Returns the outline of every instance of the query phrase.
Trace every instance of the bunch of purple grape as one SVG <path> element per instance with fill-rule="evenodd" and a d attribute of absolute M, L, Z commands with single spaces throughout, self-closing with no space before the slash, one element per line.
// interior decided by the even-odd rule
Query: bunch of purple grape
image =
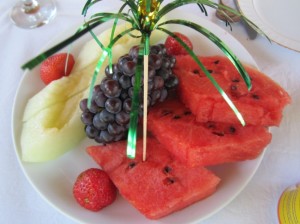
<path fill-rule="evenodd" d="M 130 49 L 130 53 L 120 57 L 117 63 L 113 65 L 112 73 L 107 65 L 105 72 L 106 76 L 99 85 L 95 85 L 90 108 L 87 107 L 87 99 L 83 99 L 80 103 L 80 107 L 82 111 L 81 119 L 85 126 L 86 135 L 99 143 L 108 143 L 114 141 L 118 141 L 125 138 L 128 130 L 133 92 L 133 88 L 135 81 L 135 71 L 139 49 L 137 45 Z M 175 58 L 166 54 L 166 47 L 162 44 L 150 46 L 148 73 L 148 98 L 147 107 L 152 106 L 157 102 L 161 102 L 166 99 L 169 90 L 177 86 L 178 80 L 176 76 L 172 73 L 172 69 L 175 63 Z M 143 79 L 141 83 L 139 116 L 142 116 L 143 110 Z"/>

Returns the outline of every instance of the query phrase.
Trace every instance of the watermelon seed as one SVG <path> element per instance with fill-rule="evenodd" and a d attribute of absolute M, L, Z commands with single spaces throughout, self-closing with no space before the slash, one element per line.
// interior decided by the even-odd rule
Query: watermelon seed
<path fill-rule="evenodd" d="M 197 69 L 193 70 L 193 72 L 194 74 L 199 76 L 200 77 L 206 77 L 206 75 L 202 73 L 199 73 L 201 72 Z M 210 69 L 210 71 L 211 71 L 211 70 Z"/>
<path fill-rule="evenodd" d="M 168 166 L 166 166 L 165 168 L 164 166 L 163 172 L 166 173 L 170 173 L 172 170 L 172 168 Z"/>
<path fill-rule="evenodd" d="M 136 165 L 136 163 L 134 162 L 130 162 L 128 166 L 130 169 L 134 168 Z"/>
<path fill-rule="evenodd" d="M 218 64 L 219 62 L 219 60 L 217 60 L 213 62 L 215 63 L 213 64 Z"/>
<path fill-rule="evenodd" d="M 215 123 L 213 122 L 207 122 L 207 128 L 216 128 Z"/>
<path fill-rule="evenodd" d="M 173 120 L 174 118 L 176 120 L 181 118 L 181 116 L 177 115 L 173 116 Z"/>
<path fill-rule="evenodd" d="M 195 74 L 200 74 L 199 70 L 196 69 L 192 72 Z"/>
<path fill-rule="evenodd" d="M 235 127 L 231 126 L 229 128 L 229 132 L 233 134 L 233 132 L 234 134 L 236 130 Z"/>
<path fill-rule="evenodd" d="M 166 185 L 170 185 L 175 183 L 175 178 L 172 178 L 168 177 L 164 179 L 163 183 Z"/>
<path fill-rule="evenodd" d="M 185 111 L 184 114 L 186 116 L 193 114 L 190 112 L 192 111 Z"/>
<path fill-rule="evenodd" d="M 237 78 L 235 79 L 233 79 L 232 82 L 239 82 L 241 81 Z"/>
<path fill-rule="evenodd" d="M 209 73 L 213 73 L 213 70 L 208 70 Z"/>
<path fill-rule="evenodd" d="M 171 111 L 167 110 L 163 110 L 161 114 L 162 116 L 166 116 L 172 113 Z"/>
<path fill-rule="evenodd" d="M 255 94 L 254 94 L 253 93 L 252 98 L 257 100 L 261 98 L 257 95 Z"/>

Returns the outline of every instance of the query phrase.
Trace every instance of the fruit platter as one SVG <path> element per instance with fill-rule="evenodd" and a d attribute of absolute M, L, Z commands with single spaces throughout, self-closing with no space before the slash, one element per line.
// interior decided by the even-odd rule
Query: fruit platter
<path fill-rule="evenodd" d="M 270 124 L 268 118 L 259 120 L 260 126 L 254 129 L 244 129 L 229 116 L 231 126 L 211 124 L 196 126 L 195 132 L 202 131 L 206 135 L 205 129 L 213 129 L 214 137 L 220 138 L 229 131 L 232 135 L 238 135 L 238 139 L 246 139 L 252 147 L 259 145 L 264 138 L 263 143 L 255 153 L 244 160 L 233 154 L 227 161 L 219 152 L 219 157 L 215 154 L 202 159 L 198 155 L 184 156 L 176 149 L 179 141 L 182 147 L 191 148 L 194 140 L 199 144 L 195 137 L 187 138 L 177 134 L 181 133 L 180 126 L 184 132 L 194 125 L 194 120 L 207 119 L 205 113 L 197 114 L 198 108 L 192 107 L 199 98 L 187 96 L 188 89 L 193 90 L 193 79 L 185 81 L 186 76 L 180 74 L 195 72 L 195 66 L 187 56 L 177 56 L 174 68 L 180 83 L 189 83 L 188 87 L 181 85 L 179 90 L 183 93 L 180 97 L 183 101 L 179 103 L 177 95 L 158 106 L 154 105 L 152 112 L 149 108 L 149 128 L 153 135 L 148 138 L 148 157 L 144 164 L 150 163 L 156 157 L 152 153 L 158 148 L 171 148 L 178 160 L 173 165 L 182 171 L 182 179 L 189 172 L 199 173 L 211 180 L 211 190 L 208 183 L 206 191 L 195 201 L 187 203 L 182 201 L 179 203 L 171 197 L 165 204 L 159 205 L 158 209 L 167 212 L 162 214 L 154 214 L 135 208 L 139 203 L 144 203 L 142 207 L 155 202 L 154 195 L 150 190 L 137 190 L 135 183 L 147 181 L 147 176 L 139 174 L 139 179 L 113 171 L 109 168 L 118 160 L 120 155 L 126 156 L 117 150 L 125 147 L 118 135 L 115 139 L 116 143 L 99 144 L 99 142 L 111 138 L 102 134 L 96 142 L 92 131 L 80 129 L 86 118 L 78 121 L 78 125 L 65 130 L 59 139 L 51 137 L 52 133 L 44 135 L 45 130 L 40 129 L 40 120 L 50 127 L 55 125 L 59 129 L 65 121 L 72 120 L 74 112 L 84 113 L 87 107 L 81 101 L 89 95 L 86 90 L 89 82 L 82 79 L 84 69 L 88 69 L 92 74 L 95 64 L 95 60 L 99 55 L 96 50 L 97 45 L 91 36 L 85 36 L 72 44 L 72 53 L 75 62 L 73 70 L 76 74 L 71 73 L 74 79 L 65 78 L 66 81 L 60 81 L 59 85 L 51 84 L 46 93 L 36 94 L 46 88 L 40 77 L 40 66 L 25 72 L 24 77 L 20 84 L 14 103 L 13 116 L 13 134 L 16 153 L 26 176 L 35 189 L 54 207 L 64 214 L 72 219 L 82 223 L 172 223 L 197 223 L 217 212 L 233 200 L 244 188 L 258 169 L 267 145 L 271 140 L 271 136 L 265 126 L 277 125 L 280 121 Z M 92 168 L 99 168 L 99 164 L 123 194 L 117 194 L 113 203 L 97 212 L 91 212 L 81 207 L 74 197 L 73 187 L 76 179 L 82 171 Z M 257 66 L 254 60 L 244 47 L 225 30 L 200 17 L 187 15 L 187 19 L 207 28 L 222 39 L 250 71 L 254 71 Z M 220 56 L 222 52 L 206 38 L 185 27 L 170 24 L 170 29 L 185 34 L 193 45 L 193 49 L 199 57 L 210 57 L 206 64 L 220 64 L 226 67 L 227 65 Z M 118 45 L 119 58 L 130 51 L 136 43 L 131 38 L 127 38 Z M 165 44 L 168 36 L 154 33 L 152 41 L 160 46 Z M 100 27 L 94 32 L 107 39 L 106 35 L 109 25 Z M 140 201 L 133 205 L 127 201 L 144 196 L 148 202 Z M 167 153 L 162 153 L 157 154 L 157 159 L 162 161 L 171 156 Z M 245 108 L 246 120 L 253 123 L 258 122 L 250 115 L 246 115 L 250 108 Z M 60 114 L 62 110 L 67 111 L 58 121 L 48 115 Z M 207 184 L 197 179 L 192 185 L 202 188 Z M 169 215 L 165 205 L 172 207 L 168 202 L 177 203 L 175 207 Z M 73 31 L 69 31 L 62 36 L 57 37 L 52 44 L 60 41 Z M 172 184 L 178 181 L 168 177 L 166 185 Z M 71 97 L 77 102 L 76 107 L 67 100 Z M 164 172 L 169 173 L 173 170 L 169 167 L 165 167 Z M 176 113 L 175 118 L 169 119 L 169 113 Z M 284 104 L 289 103 L 289 97 L 285 95 Z M 254 72 L 252 83 L 256 83 L 256 73 Z M 252 93 L 252 97 L 255 101 L 260 97 Z M 182 121 L 177 113 L 186 115 Z M 254 133 L 253 138 L 248 141 L 247 136 Z M 124 177 L 133 182 L 125 184 Z M 281 119 L 275 114 L 271 120 Z M 220 103 L 219 110 L 223 110 L 224 105 Z M 73 148 L 62 153 L 60 152 L 69 147 Z M 221 115 L 216 114 L 213 119 L 218 119 Z M 141 147 L 138 139 L 137 150 Z M 130 167 L 134 169 L 136 165 L 132 163 Z M 128 194 L 128 188 L 132 186 L 132 190 Z M 102 67 L 102 80 L 105 72 Z M 189 112 L 184 109 L 188 104 Z M 157 185 L 157 194 L 161 193 Z M 232 86 L 232 91 L 237 90 Z M 114 113 L 114 108 L 109 112 Z M 35 146 L 30 146 L 33 141 Z M 150 187 L 155 183 L 149 183 Z M 64 53 L 69 50 L 63 49 Z M 107 151 L 106 147 L 112 149 Z"/>

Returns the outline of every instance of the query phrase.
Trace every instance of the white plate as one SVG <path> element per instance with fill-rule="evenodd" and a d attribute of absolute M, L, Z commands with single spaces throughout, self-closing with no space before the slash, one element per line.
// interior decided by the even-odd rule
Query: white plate
<path fill-rule="evenodd" d="M 299 11 L 300 7 L 300 0 L 284 0 L 286 1 L 278 0 L 239 0 L 238 3 L 242 12 L 264 32 L 270 39 L 279 44 L 290 49 L 300 52 L 300 31 L 299 27 L 300 15 Z"/>
<path fill-rule="evenodd" d="M 137 224 L 173 223 L 171 224 L 196 223 L 208 217 L 218 211 L 225 206 L 239 194 L 251 179 L 261 162 L 263 155 L 255 160 L 218 166 L 212 168 L 222 180 L 215 194 L 208 198 L 178 212 L 156 221 L 152 221 L 148 220 L 135 209 L 119 196 L 112 205 L 97 213 L 91 212 L 80 207 L 75 201 L 72 195 L 72 188 L 75 180 L 79 173 L 88 168 L 97 167 L 96 163 L 86 154 L 85 147 L 90 144 L 96 144 L 89 140 L 85 140 L 76 148 L 56 160 L 38 164 L 25 163 L 20 160 L 20 135 L 22 124 L 22 117 L 25 105 L 29 98 L 39 90 L 43 86 L 37 73 L 37 68 L 33 70 L 25 73 L 18 89 L 14 104 L 13 113 L 13 137 L 17 156 L 25 174 L 32 185 L 40 194 L 45 200 L 62 213 L 71 218 L 79 222 L 92 224 L 96 223 L 115 224 L 124 223 Z M 190 20 L 197 22 L 210 30 L 223 39 L 243 62 L 256 66 L 255 62 L 251 56 L 240 43 L 227 32 L 205 19 L 197 17 L 185 16 Z M 215 55 L 221 53 L 212 43 L 202 36 L 196 33 L 188 28 L 184 28 L 184 33 L 190 36 L 195 46 L 196 52 L 203 55 Z M 73 44 L 73 49 L 78 52 L 78 48 L 83 44 L 86 38 L 84 38 Z M 175 31 L 183 32 L 183 28 L 179 26 L 174 27 Z"/>

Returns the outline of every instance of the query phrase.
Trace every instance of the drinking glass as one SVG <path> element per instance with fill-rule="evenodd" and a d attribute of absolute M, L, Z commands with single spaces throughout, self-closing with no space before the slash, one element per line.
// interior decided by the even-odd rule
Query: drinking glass
<path fill-rule="evenodd" d="M 54 18 L 56 14 L 56 6 L 53 0 L 20 0 L 13 8 L 11 12 L 10 16 L 15 25 L 19 27 L 28 29 L 42 26 L 42 25 L 46 24 Z"/>

